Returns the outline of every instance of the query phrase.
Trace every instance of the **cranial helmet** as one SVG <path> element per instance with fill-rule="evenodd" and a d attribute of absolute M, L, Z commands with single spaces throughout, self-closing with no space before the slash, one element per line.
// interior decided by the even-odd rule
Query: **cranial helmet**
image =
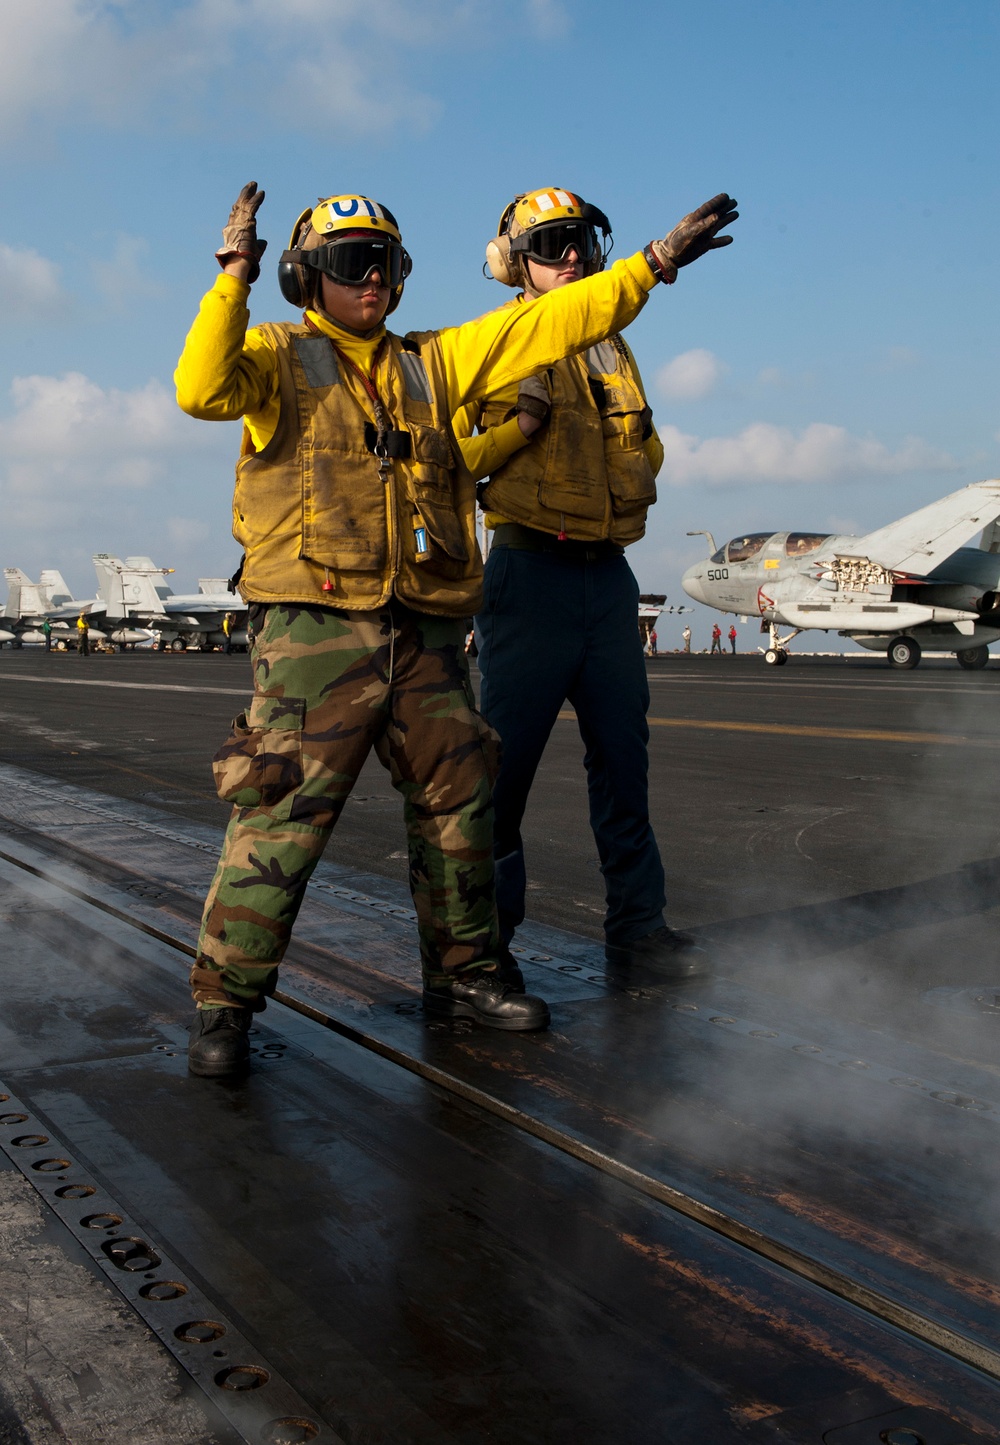
<path fill-rule="evenodd" d="M 402 296 L 405 281 L 412 268 L 412 260 L 403 246 L 398 223 L 390 211 L 367 197 L 350 193 L 321 198 L 315 207 L 306 209 L 295 223 L 287 249 L 282 254 L 278 269 L 279 286 L 285 299 L 298 308 L 314 304 L 320 272 L 343 284 L 361 284 L 377 266 L 391 293 L 386 315 L 395 310 Z"/>
<path fill-rule="evenodd" d="M 529 257 L 544 264 L 554 264 L 572 245 L 577 250 L 588 274 L 602 270 L 610 250 L 611 226 L 605 213 L 572 193 L 556 187 L 518 195 L 504 210 L 498 223 L 497 235 L 486 247 L 486 261 L 493 278 L 510 287 L 524 287 L 529 280 L 525 261 Z M 601 243 L 597 242 L 596 229 L 602 232 Z"/>

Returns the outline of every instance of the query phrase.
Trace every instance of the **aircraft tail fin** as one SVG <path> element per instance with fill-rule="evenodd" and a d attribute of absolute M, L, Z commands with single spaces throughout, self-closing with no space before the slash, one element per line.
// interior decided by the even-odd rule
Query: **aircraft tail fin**
<path fill-rule="evenodd" d="M 162 599 L 154 584 L 154 577 L 162 577 L 162 569 L 137 569 L 108 554 L 96 554 L 93 558 L 98 584 L 98 593 L 105 603 L 108 616 L 124 618 L 134 614 L 163 614 L 165 610 Z M 129 564 L 140 559 L 128 559 Z"/>
<path fill-rule="evenodd" d="M 229 578 L 203 578 L 198 580 L 198 590 L 201 594 L 214 596 L 231 591 Z"/>
<path fill-rule="evenodd" d="M 16 618 L 20 616 L 20 601 L 23 587 L 31 585 L 27 576 L 20 568 L 12 567 L 7 567 L 3 570 L 8 589 L 4 615 L 8 618 Z"/>
<path fill-rule="evenodd" d="M 46 598 L 50 608 L 55 608 L 75 601 L 72 594 L 61 574 L 58 570 L 46 569 L 41 572 L 39 585 Z"/>
<path fill-rule="evenodd" d="M 47 609 L 47 603 L 42 586 L 32 582 L 20 568 L 4 568 L 4 575 L 8 585 L 8 597 L 5 609 L 5 616 L 10 619 L 17 619 L 25 617 L 41 617 Z"/>
<path fill-rule="evenodd" d="M 858 553 L 888 570 L 926 576 L 981 530 L 990 529 L 1000 516 L 1000 479 L 973 483 L 857 540 L 855 544 Z"/>
<path fill-rule="evenodd" d="M 148 574 L 155 579 L 154 586 L 160 598 L 164 599 L 173 595 L 173 591 L 167 584 L 165 579 L 167 575 L 173 573 L 173 568 L 165 569 L 157 566 L 150 557 L 146 556 L 126 557 L 124 566 L 128 570 Z"/>

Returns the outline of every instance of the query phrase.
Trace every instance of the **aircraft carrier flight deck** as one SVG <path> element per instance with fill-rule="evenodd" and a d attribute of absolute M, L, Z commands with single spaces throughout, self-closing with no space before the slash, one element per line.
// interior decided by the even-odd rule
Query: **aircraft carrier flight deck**
<path fill-rule="evenodd" d="M 601 944 L 602 884 L 589 827 L 581 741 L 569 708 L 558 722 L 528 808 L 529 920 L 515 942 L 525 977 L 553 1008 L 549 1032 L 508 1037 L 423 1016 L 400 803 L 380 765 L 369 761 L 312 883 L 274 1000 L 255 1026 L 253 1071 L 243 1080 L 197 1080 L 186 1075 L 189 961 L 228 810 L 214 795 L 209 761 L 250 692 L 246 656 L 137 653 L 84 657 L 0 650 L 0 1300 L 0 1442 L 391 1442 L 395 1445 L 736 1445 L 978 1445 L 1000 1439 L 1000 1070 L 1000 820 L 1000 667 L 965 673 L 950 658 L 895 672 L 880 657 L 793 658 L 778 670 L 753 655 L 650 658 L 651 814 L 668 877 L 668 921 L 696 932 L 711 953 L 712 977 L 683 985 L 607 974 Z"/>

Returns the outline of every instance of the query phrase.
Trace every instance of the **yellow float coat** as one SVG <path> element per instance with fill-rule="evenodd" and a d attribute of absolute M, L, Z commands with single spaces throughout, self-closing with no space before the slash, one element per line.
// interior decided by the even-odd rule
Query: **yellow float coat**
<path fill-rule="evenodd" d="M 547 425 L 527 439 L 521 432 L 516 419 L 517 385 L 504 388 L 481 403 L 468 404 L 452 420 L 467 469 L 476 480 L 489 476 L 489 484 L 482 492 L 489 527 L 508 520 L 576 540 L 610 540 L 625 546 L 643 536 L 647 508 L 656 500 L 655 479 L 663 461 L 663 449 L 651 420 L 637 366 L 628 347 L 621 339 L 604 341 L 558 362 L 537 376 L 548 395 L 551 409 Z M 524 304 L 518 297 L 501 310 Z"/>

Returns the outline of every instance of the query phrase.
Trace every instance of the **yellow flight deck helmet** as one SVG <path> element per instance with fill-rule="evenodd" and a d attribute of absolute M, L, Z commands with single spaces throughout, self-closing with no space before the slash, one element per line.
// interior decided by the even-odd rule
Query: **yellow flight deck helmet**
<path fill-rule="evenodd" d="M 305 209 L 296 222 L 287 249 L 283 252 L 278 269 L 279 286 L 285 299 L 298 308 L 313 305 L 320 272 L 342 284 L 361 285 L 377 269 L 392 292 L 386 314 L 395 310 L 402 296 L 404 284 L 412 268 L 412 260 L 404 248 L 398 224 L 391 212 L 368 197 L 350 193 L 321 198 L 315 207 Z"/>
<path fill-rule="evenodd" d="M 611 225 L 605 213 L 573 193 L 559 188 L 549 188 L 520 194 L 505 208 L 499 220 L 496 237 L 486 247 L 486 262 L 494 279 L 513 287 L 523 286 L 527 279 L 523 261 L 528 257 L 544 264 L 554 264 L 563 258 L 571 248 L 576 249 L 588 274 L 602 270 L 611 249 Z M 597 229 L 603 233 L 598 243 Z"/>

